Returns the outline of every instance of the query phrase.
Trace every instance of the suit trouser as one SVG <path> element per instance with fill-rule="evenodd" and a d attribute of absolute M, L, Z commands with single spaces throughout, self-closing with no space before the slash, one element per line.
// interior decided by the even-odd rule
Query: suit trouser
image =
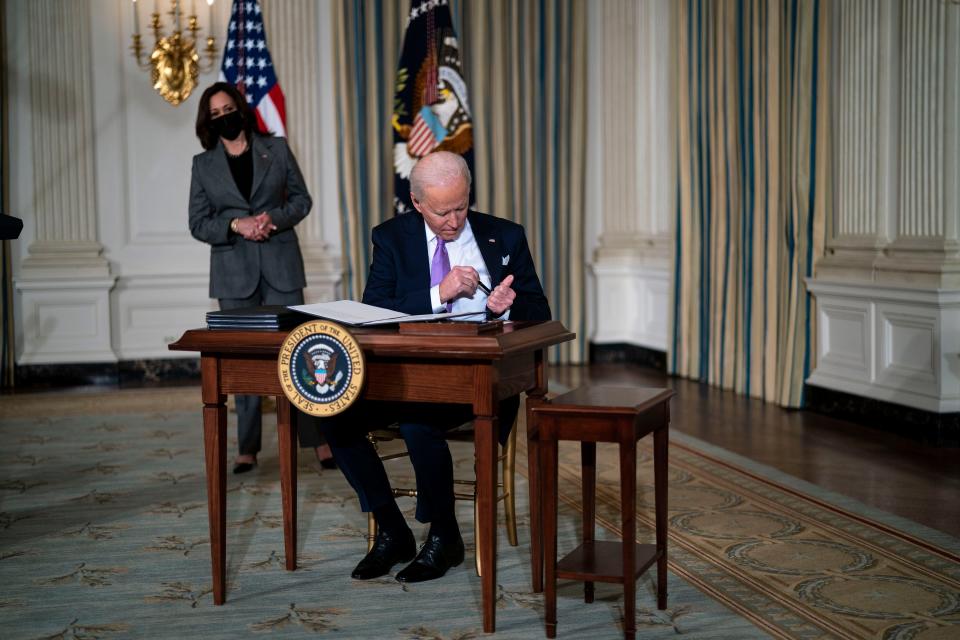
<path fill-rule="evenodd" d="M 244 455 L 256 455 L 261 449 L 262 428 L 261 397 L 254 395 L 235 395 L 238 424 L 239 454 Z M 246 298 L 219 298 L 220 310 L 227 310 L 246 307 L 268 305 L 292 305 L 303 304 L 303 294 L 301 289 L 287 292 L 276 290 L 261 277 L 259 285 L 252 295 Z M 301 447 L 306 448 L 317 447 L 324 443 L 319 426 L 319 419 L 293 409 L 290 416 L 295 421 Z"/>
<path fill-rule="evenodd" d="M 398 422 L 415 473 L 417 489 L 416 519 L 421 522 L 431 522 L 442 514 L 452 514 L 454 510 L 453 465 L 448 444 L 443 433 L 473 419 L 470 405 L 417 403 L 358 402 L 344 413 L 321 420 L 321 428 L 339 468 L 357 493 L 362 511 L 370 512 L 395 500 L 382 460 L 366 437 L 367 432 Z M 505 443 L 515 420 L 519 405 L 519 395 L 500 402 L 499 419 L 499 441 Z"/>

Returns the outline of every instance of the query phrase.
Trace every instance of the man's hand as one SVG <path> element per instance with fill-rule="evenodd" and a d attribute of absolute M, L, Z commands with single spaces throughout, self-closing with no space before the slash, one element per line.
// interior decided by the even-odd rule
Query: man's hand
<path fill-rule="evenodd" d="M 512 305 L 516 297 L 516 293 L 510 286 L 514 280 L 514 275 L 509 275 L 499 284 L 493 289 L 487 299 L 487 307 L 494 315 L 499 316 L 506 312 Z"/>
<path fill-rule="evenodd" d="M 455 299 L 462 296 L 472 297 L 476 291 L 479 281 L 479 274 L 473 267 L 465 266 L 454 266 L 439 284 L 440 301 L 444 303 L 451 302 Z"/>

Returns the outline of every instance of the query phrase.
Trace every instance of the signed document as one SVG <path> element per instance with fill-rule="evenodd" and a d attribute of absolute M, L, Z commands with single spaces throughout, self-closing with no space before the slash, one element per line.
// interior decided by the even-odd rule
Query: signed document
<path fill-rule="evenodd" d="M 476 315 L 476 312 L 411 315 L 350 300 L 340 300 L 329 302 L 289 306 L 291 310 L 353 326 L 367 326 L 398 323 L 431 321 L 470 315 Z"/>

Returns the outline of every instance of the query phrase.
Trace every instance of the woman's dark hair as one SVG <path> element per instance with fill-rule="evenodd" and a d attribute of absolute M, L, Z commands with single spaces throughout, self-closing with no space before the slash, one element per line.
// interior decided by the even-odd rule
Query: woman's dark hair
<path fill-rule="evenodd" d="M 211 150 L 217 146 L 218 136 L 213 130 L 210 124 L 212 119 L 209 112 L 212 95 L 223 92 L 232 98 L 238 110 L 242 115 L 244 120 L 244 131 L 248 141 L 252 142 L 252 137 L 254 133 L 265 136 L 273 135 L 268 131 L 260 130 L 256 116 L 245 98 L 234 85 L 223 82 L 216 82 L 207 88 L 203 93 L 200 99 L 195 128 L 196 134 L 204 150 Z"/>

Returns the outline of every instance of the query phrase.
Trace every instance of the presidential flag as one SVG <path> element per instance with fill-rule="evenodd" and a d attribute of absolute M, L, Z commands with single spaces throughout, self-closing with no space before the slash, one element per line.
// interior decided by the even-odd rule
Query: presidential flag
<path fill-rule="evenodd" d="M 473 171 L 472 123 L 466 85 L 461 72 L 460 52 L 447 0 L 412 0 L 396 80 L 392 120 L 394 144 L 395 191 L 394 204 L 396 212 L 411 210 L 409 176 L 418 159 L 434 150 L 446 150 L 462 155 Z"/>
<path fill-rule="evenodd" d="M 256 114 L 260 131 L 269 131 L 278 136 L 286 137 L 284 97 L 277 78 L 267 46 L 262 12 L 258 0 L 234 0 L 232 7 L 220 76 L 220 80 L 235 85 Z"/>

